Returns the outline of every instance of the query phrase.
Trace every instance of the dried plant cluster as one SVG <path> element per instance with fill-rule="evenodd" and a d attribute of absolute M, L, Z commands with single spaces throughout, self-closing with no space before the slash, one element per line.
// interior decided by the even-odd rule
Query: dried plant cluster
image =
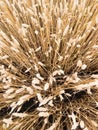
<path fill-rule="evenodd" d="M 0 130 L 98 130 L 98 0 L 1 0 L 0 3 Z"/>

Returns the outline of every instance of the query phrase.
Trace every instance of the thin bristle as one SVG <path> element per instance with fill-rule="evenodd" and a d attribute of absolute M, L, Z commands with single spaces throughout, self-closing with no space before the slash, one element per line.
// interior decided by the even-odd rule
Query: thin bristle
<path fill-rule="evenodd" d="M 98 130 L 98 0 L 1 0 L 0 3 L 0 125 L 1 123 L 0 130 Z"/>

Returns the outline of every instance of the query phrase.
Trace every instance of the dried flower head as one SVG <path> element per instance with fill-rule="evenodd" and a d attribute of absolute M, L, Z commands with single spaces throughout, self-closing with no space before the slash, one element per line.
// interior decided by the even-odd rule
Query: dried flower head
<path fill-rule="evenodd" d="M 98 0 L 0 0 L 0 130 L 98 130 Z"/>

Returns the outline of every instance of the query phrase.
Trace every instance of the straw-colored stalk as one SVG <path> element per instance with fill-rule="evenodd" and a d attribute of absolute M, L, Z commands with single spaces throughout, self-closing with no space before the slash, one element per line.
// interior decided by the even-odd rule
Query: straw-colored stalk
<path fill-rule="evenodd" d="M 98 0 L 0 0 L 0 125 L 0 130 L 67 130 L 98 130 Z"/>

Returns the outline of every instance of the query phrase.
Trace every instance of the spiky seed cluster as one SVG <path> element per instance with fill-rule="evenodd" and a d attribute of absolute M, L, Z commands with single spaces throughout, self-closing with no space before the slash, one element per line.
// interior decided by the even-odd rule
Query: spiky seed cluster
<path fill-rule="evenodd" d="M 0 3 L 0 125 L 0 129 L 7 130 L 98 130 L 98 1 L 96 0 L 1 0 Z"/>

